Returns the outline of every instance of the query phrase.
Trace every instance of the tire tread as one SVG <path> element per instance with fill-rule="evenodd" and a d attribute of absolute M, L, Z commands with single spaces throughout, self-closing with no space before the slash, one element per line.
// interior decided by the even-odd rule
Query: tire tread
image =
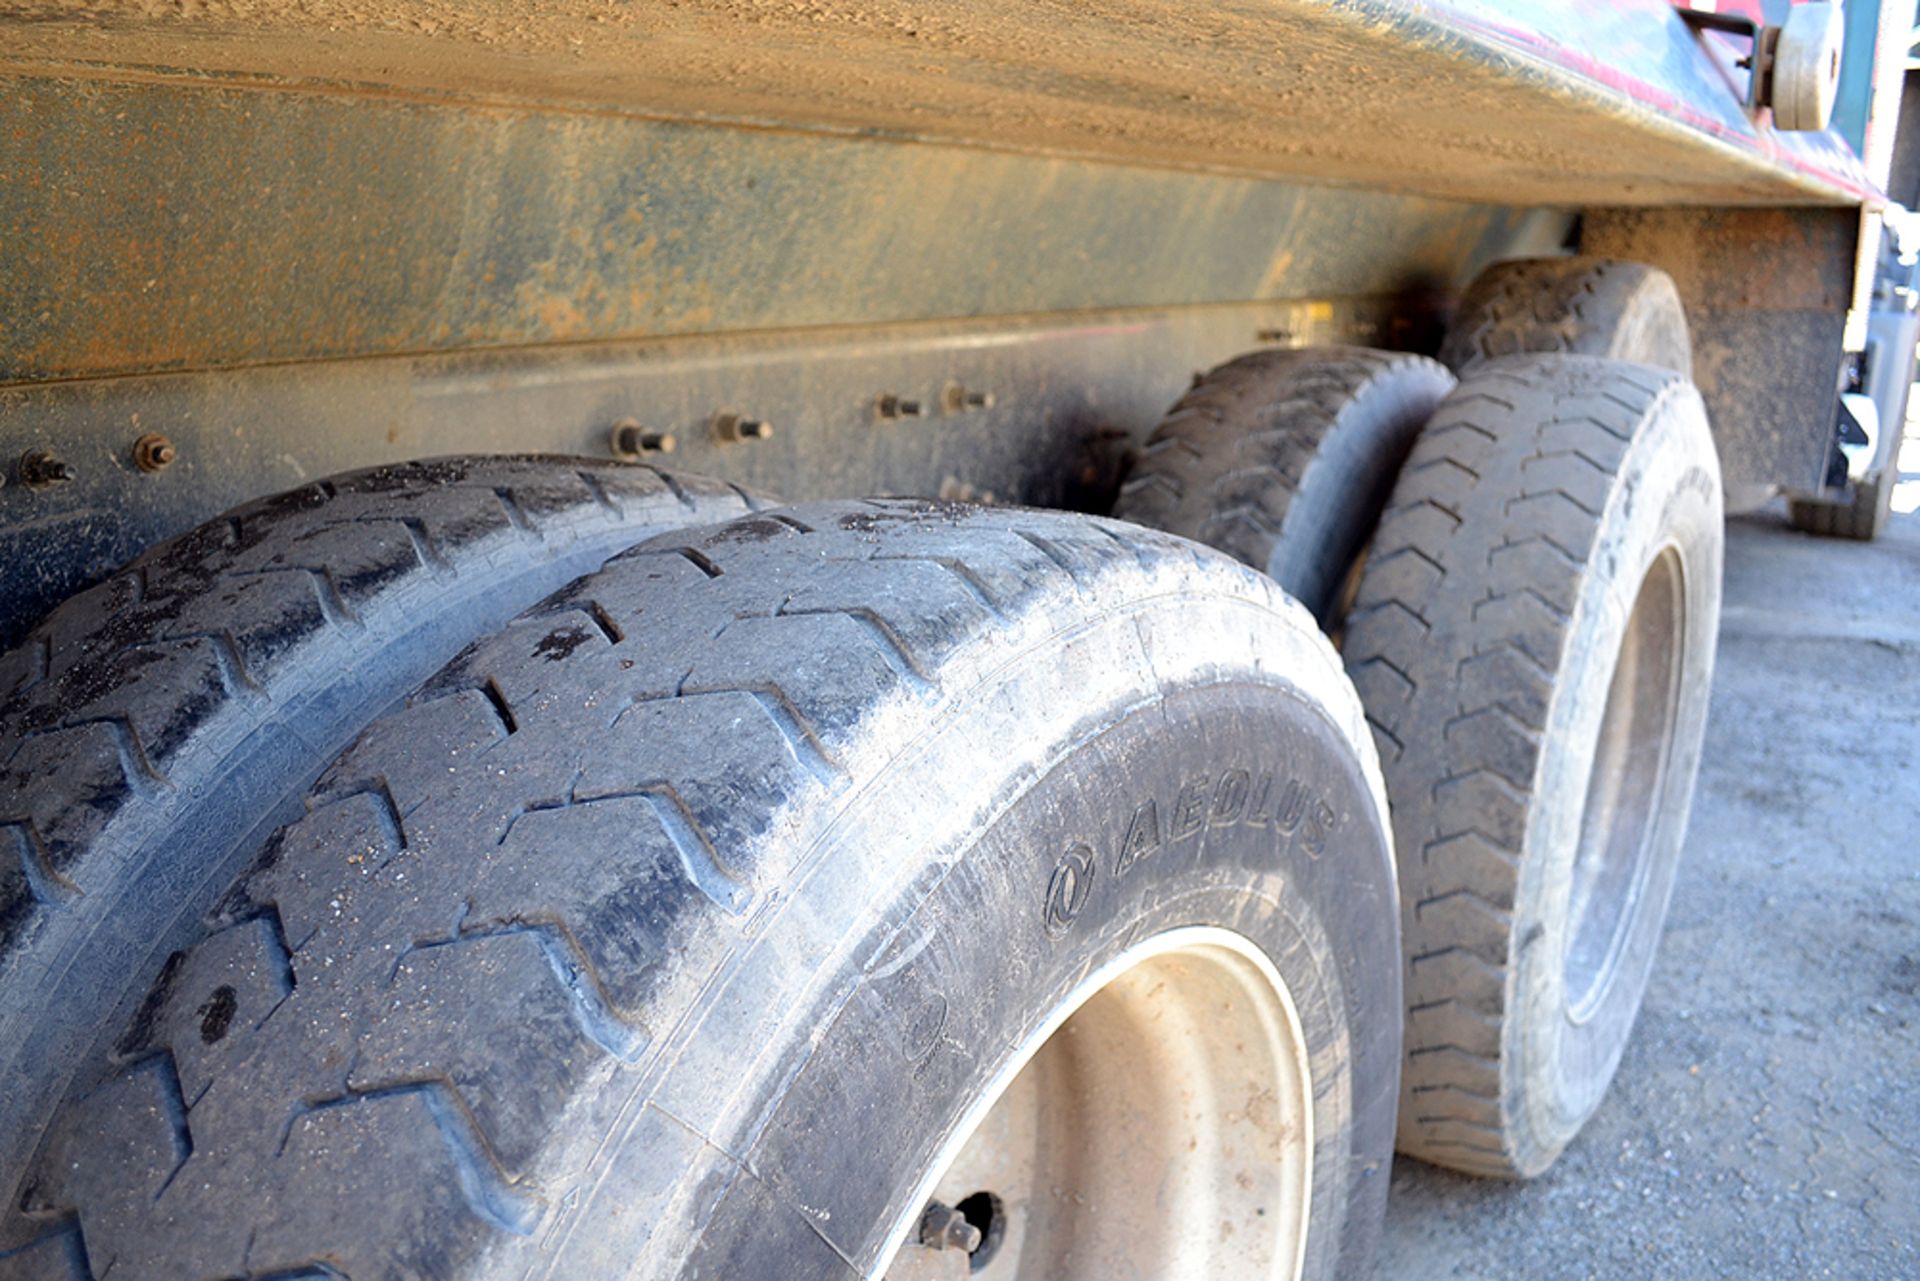
<path fill-rule="evenodd" d="M 1585 256 L 1503 260 L 1484 269 L 1466 289 L 1439 353 L 1440 361 L 1460 374 L 1487 360 L 1530 353 L 1553 353 L 1598 356 L 1642 363 L 1683 373 L 1691 372 L 1691 348 L 1680 300 L 1671 278 L 1657 268 L 1630 261 Z"/>
<path fill-rule="evenodd" d="M 273 704 L 303 678 L 304 652 L 330 634 L 364 629 L 366 614 L 420 602 L 417 583 L 488 568 L 500 533 L 487 513 L 497 508 L 521 538 L 559 548 L 632 511 L 656 513 L 663 497 L 687 512 L 715 517 L 750 508 L 737 489 L 644 466 L 576 467 L 569 474 L 584 492 L 571 496 L 555 485 L 546 459 L 501 458 L 400 464 L 356 473 L 255 502 L 151 550 L 116 575 L 58 607 L 7 658 L 14 677 L 0 707 L 0 827 L 30 833 L 45 873 L 23 888 L 0 884 L 0 970 L 4 969 L 6 941 L 24 931 L 27 896 L 44 908 L 58 905 L 32 896 L 32 882 L 56 877 L 90 893 L 113 869 L 88 867 L 88 849 L 125 806 L 171 786 L 168 767 L 176 754 L 204 735 L 238 732 L 227 723 L 253 721 L 248 709 Z M 206 647 L 220 685 L 218 696 L 188 679 L 157 687 L 130 657 Z M 244 592 L 247 583 L 276 575 L 298 576 L 313 596 L 319 617 L 290 615 L 283 600 Z M 112 750 L 108 772 L 61 770 L 33 757 L 85 758 L 57 744 L 104 734 Z M 366 577 L 349 591 L 333 563 L 283 564 L 305 550 L 351 558 Z M 543 490 L 538 510 L 530 510 L 514 493 L 531 484 Z M 85 818 L 83 831 L 67 834 L 77 815 Z M 385 514 L 403 504 L 413 515 Z M 404 534 L 404 551 L 388 531 Z"/>
<path fill-rule="evenodd" d="M 1374 439 L 1352 421 L 1355 403 L 1377 395 L 1403 417 L 1408 404 L 1431 403 L 1446 387 L 1446 373 L 1427 357 L 1357 347 L 1258 351 L 1231 360 L 1202 375 L 1153 431 L 1122 485 L 1115 516 L 1196 539 L 1259 569 L 1269 569 L 1283 540 L 1315 537 L 1315 531 L 1293 529 L 1288 518 L 1319 465 L 1343 470 L 1321 483 L 1338 484 L 1357 461 L 1348 454 L 1382 451 L 1391 456 L 1370 461 L 1391 471 L 1411 435 L 1405 427 L 1394 428 L 1400 438 Z M 1326 623 L 1333 603 L 1319 599 L 1317 589 L 1304 600 Z M 1348 503 L 1368 501 L 1364 492 L 1342 494 Z M 1343 548 L 1324 548 L 1328 557 L 1342 556 Z"/>
<path fill-rule="evenodd" d="M 1680 378 L 1614 362 L 1536 356 L 1506 358 L 1471 370 L 1418 438 L 1376 534 L 1346 631 L 1345 657 L 1376 731 L 1395 816 L 1406 924 L 1408 1026 L 1400 1146 L 1406 1152 L 1471 1172 L 1512 1177 L 1517 1171 L 1504 1116 L 1487 1121 L 1488 1101 L 1502 1100 L 1501 1038 L 1526 816 L 1546 729 L 1547 702 L 1568 636 L 1572 607 L 1625 445 L 1657 401 L 1685 386 Z M 1412 518 L 1435 509 L 1447 514 L 1444 524 Z M 1408 563 L 1432 567 L 1427 574 L 1405 574 Z"/>
<path fill-rule="evenodd" d="M 321 1259 L 352 1277 L 411 1274 L 534 1229 L 556 1197 L 540 1155 L 588 1080 L 617 1062 L 638 1072 L 788 884 L 764 837 L 801 798 L 846 794 L 862 760 L 938 710 L 963 662 L 980 671 L 1056 625 L 1062 594 L 1095 603 L 1144 580 L 1187 583 L 1197 550 L 1178 538 L 1085 518 L 902 502 L 822 505 L 664 536 L 630 550 L 467 651 L 342 753 L 310 793 L 305 815 L 277 835 L 155 985 L 118 1058 L 66 1104 L 30 1191 L 32 1240 L 48 1248 L 82 1228 L 89 1258 L 136 1275 L 229 1277 Z M 158 1055 L 178 1056 L 196 1141 L 183 1170 L 155 1177 L 166 1136 L 101 1105 Z M 271 918 L 287 944 L 288 993 L 230 977 L 278 972 L 260 960 L 259 920 Z M 598 806 L 639 839 L 603 855 L 569 825 Z M 215 1043 L 200 1035 L 219 982 L 237 988 L 231 1029 Z M 1263 576 L 1206 555 L 1205 565 L 1280 603 Z M 566 747 L 600 733 L 607 748 L 579 767 Z M 241 1230 L 206 1224 L 209 1208 L 224 1205 Z M 648 886 L 645 901 L 628 897 L 614 881 Z M 377 1135 L 378 1161 L 355 1162 Z"/>

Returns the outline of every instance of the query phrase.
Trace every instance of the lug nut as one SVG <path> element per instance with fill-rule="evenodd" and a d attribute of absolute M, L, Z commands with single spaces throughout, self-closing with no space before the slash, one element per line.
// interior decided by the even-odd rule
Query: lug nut
<path fill-rule="evenodd" d="M 876 411 L 879 418 L 889 420 L 921 416 L 925 410 L 922 402 L 916 399 L 903 398 L 889 392 L 879 397 L 876 403 Z"/>
<path fill-rule="evenodd" d="M 59 459 L 48 450 L 37 449 L 26 452 L 19 460 L 17 467 L 19 479 L 26 488 L 36 491 L 43 490 L 71 481 L 74 477 L 74 472 L 70 465 Z"/>
<path fill-rule="evenodd" d="M 677 445 L 676 438 L 670 433 L 649 429 L 635 419 L 627 418 L 614 423 L 610 433 L 610 450 L 616 458 L 630 461 L 649 453 L 672 453 Z"/>
<path fill-rule="evenodd" d="M 773 433 L 773 427 L 770 422 L 745 418 L 737 414 L 724 412 L 716 415 L 713 421 L 713 432 L 717 439 L 726 442 L 769 439 Z"/>
<path fill-rule="evenodd" d="M 979 1248 L 983 1234 L 959 1210 L 934 1200 L 928 1204 L 921 1221 L 919 1239 L 921 1244 L 936 1249 L 957 1249 L 970 1253 Z"/>
<path fill-rule="evenodd" d="M 134 442 L 132 453 L 135 464 L 140 471 L 150 473 L 164 470 L 175 461 L 177 454 L 176 447 L 167 437 L 159 433 L 146 433 Z"/>

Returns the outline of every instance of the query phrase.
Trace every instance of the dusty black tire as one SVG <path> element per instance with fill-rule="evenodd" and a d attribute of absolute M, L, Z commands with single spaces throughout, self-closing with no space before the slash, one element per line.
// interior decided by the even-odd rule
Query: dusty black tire
<path fill-rule="evenodd" d="M 1635 262 L 1584 256 L 1508 260 L 1486 267 L 1466 289 L 1441 347 L 1440 360 L 1461 374 L 1478 362 L 1510 355 L 1555 352 L 1595 356 L 1646 364 L 1692 376 L 1691 347 L 1685 312 L 1673 281 L 1663 270 Z"/>
<path fill-rule="evenodd" d="M 1522 1178 L 1544 1171 L 1597 1106 L 1617 1066 L 1645 987 L 1682 842 L 1704 728 L 1717 625 L 1723 532 L 1718 465 L 1699 396 L 1684 377 L 1590 357 L 1525 356 L 1489 362 L 1469 372 L 1422 432 L 1374 539 L 1347 630 L 1346 658 L 1381 745 L 1401 873 L 1408 1015 L 1399 1133 L 1400 1150 L 1465 1171 Z"/>
<path fill-rule="evenodd" d="M 1207 543 L 1267 573 L 1330 629 L 1337 626 L 1343 590 L 1416 433 L 1454 381 L 1444 368 L 1426 357 L 1349 347 L 1253 352 L 1207 372 L 1156 427 L 1121 487 L 1115 516 Z"/>
<path fill-rule="evenodd" d="M 617 559 L 470 651 L 345 752 L 195 942 L 168 964 L 105 1073 L 71 1098 L 26 1197 L 41 1238 L 12 1256 L 17 1271 L 72 1251 L 126 1278 L 247 1275 L 838 1278 L 863 1275 L 916 1213 L 916 1181 L 947 1133 L 1057 996 L 1131 942 L 1177 926 L 1227 927 L 1257 946 L 1289 983 L 1311 1053 L 1314 1164 L 1307 1276 L 1357 1275 L 1383 1210 L 1399 1037 L 1395 887 L 1377 774 L 1357 698 L 1310 618 L 1259 575 L 1177 539 L 1091 518 L 899 502 L 800 506 L 649 544 Z"/>
<path fill-rule="evenodd" d="M 670 527 L 749 511 L 742 493 L 714 482 L 578 459 L 456 458 L 358 471 L 248 504 L 146 552 L 119 574 L 59 606 L 0 662 L 0 1099 L 0 1179 L 17 1174 L 65 1069 L 78 1061 L 102 1008 L 136 979 L 138 958 L 175 928 L 175 915 L 208 877 L 225 879 L 277 824 L 298 813 L 299 798 L 340 746 L 464 646 L 622 548 Z"/>

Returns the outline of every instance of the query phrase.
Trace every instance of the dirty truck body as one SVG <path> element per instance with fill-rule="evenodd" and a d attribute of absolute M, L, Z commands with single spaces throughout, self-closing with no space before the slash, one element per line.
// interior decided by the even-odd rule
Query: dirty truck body
<path fill-rule="evenodd" d="M 1338 4 L 482 5 L 145 16 L 47 2 L 0 21 L 0 1038 L 0 1276 L 1362 1276 L 1395 1150 L 1504 1178 L 1544 1170 L 1599 1102 L 1633 1021 L 1683 838 L 1711 666 L 1722 516 L 1786 496 L 1805 529 L 1869 538 L 1882 521 L 1914 346 L 1912 255 L 1885 212 L 1915 178 L 1893 146 L 1912 14 L 1866 2 L 1684 16 L 1665 2 Z"/>

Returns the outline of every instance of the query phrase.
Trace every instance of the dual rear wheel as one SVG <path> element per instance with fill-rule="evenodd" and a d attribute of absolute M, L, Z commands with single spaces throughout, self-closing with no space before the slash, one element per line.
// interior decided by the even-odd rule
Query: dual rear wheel
<path fill-rule="evenodd" d="M 107 1027 L 23 1174 L 0 1275 L 38 1275 L 78 1257 L 117 1276 L 777 1276 L 982 1275 L 1335 1276 L 1358 1269 L 1380 1227 L 1399 1051 L 1396 893 L 1381 783 L 1358 699 L 1310 616 L 1263 576 L 1176 538 L 1091 518 L 902 502 L 802 505 L 646 541 L 473 646 L 338 756 L 257 858 L 194 905 L 195 935 L 152 957 L 132 1012 Z M 961 1217 L 927 1238 L 930 1202 Z"/>
<path fill-rule="evenodd" d="M 300 681 L 263 682 L 253 635 L 217 618 L 193 634 L 107 601 L 66 606 L 11 665 L 9 768 L 24 779 L 49 735 L 85 738 L 84 721 L 33 719 L 70 655 L 207 644 L 207 678 L 251 718 L 126 786 L 174 826 L 126 837 L 177 858 L 189 832 L 222 834 L 175 877 L 55 848 L 96 801 L 23 785 L 5 831 L 28 834 L 24 892 L 52 920 L 70 867 L 113 879 L 106 923 L 10 933 L 5 964 L 42 950 L 98 988 L 76 1005 L 9 977 L 0 1011 L 61 1038 L 60 1070 L 23 1062 L 5 1121 L 0 1276 L 399 1276 L 1335 1277 L 1362 1271 L 1379 1230 L 1398 1097 L 1400 1147 L 1468 1169 L 1532 1174 L 1566 1144 L 1611 1076 L 1651 961 L 1697 757 L 1718 580 L 1718 481 L 1697 400 L 1682 378 L 1599 358 L 1519 356 L 1454 373 L 1423 358 L 1348 350 L 1238 361 L 1184 402 L 1130 485 L 1121 513 L 1214 542 L 1261 572 L 1128 523 L 916 503 L 822 504 L 745 514 L 745 497 L 662 478 L 659 524 L 627 530 L 621 480 L 570 473 L 608 534 L 581 557 L 656 535 L 502 626 L 512 594 L 468 606 L 460 538 L 525 535 L 525 481 L 487 484 L 479 522 L 450 540 L 396 496 L 238 563 L 246 514 L 188 540 L 237 609 L 257 580 L 312 591 L 318 628 L 473 642 L 424 686 L 380 639 L 298 650 Z M 332 697 L 325 729 L 272 773 L 253 758 L 304 691 L 372 684 Z M 406 542 L 413 570 L 357 577 L 309 552 L 378 529 Z M 181 700 L 175 685 L 123 679 L 107 712 L 135 734 Z M 1314 620 L 1345 628 L 1347 673 Z"/>
<path fill-rule="evenodd" d="M 1722 539 L 1719 470 L 1702 403 L 1684 373 L 1690 362 L 1684 313 L 1670 279 L 1640 264 L 1568 257 L 1496 264 L 1469 288 L 1441 354 L 1454 372 L 1416 356 L 1341 348 L 1250 356 L 1206 375 L 1150 440 L 1123 492 L 1118 514 L 1171 528 L 1274 572 L 1337 632 L 1378 743 L 1395 823 L 1406 969 L 1406 1030 L 1398 1129 L 1399 1150 L 1467 1172 L 1524 1178 L 1545 1170 L 1598 1106 L 1623 1052 L 1648 976 L 1680 855 L 1703 734 L 1717 627 Z M 1343 495 L 1339 520 L 1321 518 L 1316 492 Z"/>

